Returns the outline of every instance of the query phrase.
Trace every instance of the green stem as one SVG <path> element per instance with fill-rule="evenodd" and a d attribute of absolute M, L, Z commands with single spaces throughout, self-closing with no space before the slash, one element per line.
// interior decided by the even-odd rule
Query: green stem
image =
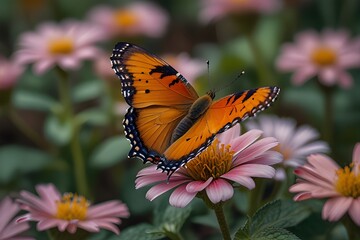
<path fill-rule="evenodd" d="M 223 203 L 221 202 L 217 204 L 216 205 L 215 203 L 213 208 L 215 212 L 224 240 L 230 240 L 231 238 L 229 229 L 226 220 L 223 209 Z"/>
<path fill-rule="evenodd" d="M 180 234 L 172 232 L 166 231 L 165 235 L 170 239 L 173 240 L 183 240 L 183 238 Z"/>
<path fill-rule="evenodd" d="M 332 146 L 333 140 L 334 119 L 333 110 L 334 105 L 333 104 L 333 95 L 334 89 L 335 88 L 331 87 L 324 86 L 320 84 L 324 95 L 324 104 L 325 102 L 324 110 L 325 110 L 323 129 L 323 134 L 324 140 L 328 142 L 330 146 Z"/>
<path fill-rule="evenodd" d="M 265 186 L 264 181 L 258 180 L 256 180 L 256 188 L 251 191 L 250 192 L 250 200 L 249 202 L 250 204 L 248 213 L 250 217 L 251 216 L 255 213 L 260 206 L 262 201 L 262 198 Z"/>
<path fill-rule="evenodd" d="M 63 117 L 71 122 L 72 133 L 70 145 L 74 166 L 74 172 L 77 189 L 78 193 L 85 196 L 89 196 L 87 180 L 86 173 L 85 163 L 83 155 L 81 148 L 79 136 L 79 127 L 77 122 L 74 116 L 74 111 L 72 105 L 70 94 L 69 78 L 67 73 L 59 67 L 57 69 L 60 77 L 59 84 L 59 92 L 60 98 L 64 108 L 64 113 Z"/>
<path fill-rule="evenodd" d="M 230 232 L 228 226 L 224 213 L 223 208 L 223 203 L 225 202 L 220 202 L 216 204 L 212 203 L 205 192 L 201 192 L 198 196 L 203 200 L 208 207 L 214 210 L 217 218 L 222 235 L 224 240 L 230 240 L 231 238 Z"/>
<path fill-rule="evenodd" d="M 270 70 L 260 49 L 256 41 L 255 37 L 253 33 L 248 33 L 246 36 L 251 51 L 254 58 L 256 68 L 258 75 L 259 81 L 259 85 L 263 86 L 270 85 L 274 85 L 275 83 L 274 78 L 273 80 L 273 75 Z"/>
<path fill-rule="evenodd" d="M 345 227 L 348 234 L 348 239 L 360 239 L 360 227 L 355 224 L 349 216 L 347 213 L 342 219 L 342 222 L 344 226 Z"/>
<path fill-rule="evenodd" d="M 8 111 L 10 119 L 21 132 L 29 139 L 34 143 L 41 148 L 45 149 L 50 152 L 54 152 L 54 151 L 53 147 L 48 144 L 44 139 L 25 122 L 22 117 L 19 116 L 14 109 L 9 109 Z"/>

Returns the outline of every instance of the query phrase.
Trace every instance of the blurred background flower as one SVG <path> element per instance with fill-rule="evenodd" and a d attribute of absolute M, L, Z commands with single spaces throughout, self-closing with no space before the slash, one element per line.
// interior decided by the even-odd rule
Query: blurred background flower
<path fill-rule="evenodd" d="M 280 71 L 294 72 L 292 79 L 293 84 L 300 85 L 316 76 L 320 83 L 326 86 L 331 86 L 338 84 L 344 88 L 350 88 L 353 84 L 353 79 L 346 69 L 360 67 L 360 39 L 350 39 L 349 33 L 345 30 L 338 30 L 338 31 L 327 29 L 320 33 L 313 31 L 307 31 L 299 33 L 295 36 L 295 43 L 291 44 L 286 44 L 282 47 L 280 55 L 277 61 L 277 66 Z"/>
<path fill-rule="evenodd" d="M 115 200 L 93 205 L 85 198 L 76 194 L 68 193 L 61 195 L 53 184 L 42 184 L 36 186 L 36 190 L 40 197 L 38 197 L 29 192 L 25 191 L 20 192 L 20 197 L 17 202 L 21 203 L 21 208 L 29 212 L 28 213 L 18 218 L 16 222 L 21 223 L 29 221 L 37 221 L 37 230 L 42 231 L 53 228 L 57 228 L 61 232 L 67 231 L 72 234 L 76 234 L 78 227 L 89 232 L 99 232 L 101 228 L 106 229 L 119 235 L 120 232 L 116 224 L 122 223 L 120 218 L 125 218 L 129 217 L 129 212 L 127 206 L 119 201 Z"/>
<path fill-rule="evenodd" d="M 293 200 L 300 201 L 315 198 L 327 198 L 322 211 L 322 218 L 331 221 L 339 221 L 342 216 L 346 213 L 350 216 L 353 222 L 358 226 L 360 226 L 360 194 L 359 190 L 360 184 L 360 143 L 357 143 L 354 148 L 352 163 L 342 168 L 332 159 L 327 156 L 319 154 L 313 154 L 308 157 L 308 161 L 305 165 L 300 167 L 295 170 L 295 174 L 299 177 L 298 181 L 289 190 L 292 192 L 297 193 Z"/>
<path fill-rule="evenodd" d="M 273 149 L 282 154 L 283 160 L 277 169 L 276 176 L 276 180 L 283 180 L 286 176 L 284 168 L 294 168 L 304 164 L 308 155 L 316 153 L 325 153 L 330 150 L 328 145 L 325 141 L 318 140 L 319 134 L 317 130 L 307 125 L 297 126 L 295 119 L 285 118 L 280 118 L 276 116 L 268 115 L 261 115 L 256 119 L 252 119 L 246 122 L 245 124 L 248 129 L 258 129 L 262 130 L 265 137 L 274 137 L 280 143 Z"/>
<path fill-rule="evenodd" d="M 201 0 L 202 8 L 200 14 L 200 18 L 203 22 L 207 22 L 215 20 L 218 20 L 223 17 L 233 14 L 241 14 L 256 13 L 261 14 L 271 13 L 279 9 L 280 5 L 281 5 L 281 1 L 277 0 Z"/>
<path fill-rule="evenodd" d="M 98 51 L 97 47 L 94 44 L 103 38 L 102 32 L 99 29 L 87 24 L 72 20 L 68 20 L 59 24 L 51 23 L 45 23 L 39 26 L 36 32 L 29 32 L 21 34 L 19 41 L 19 49 L 16 53 L 16 61 L 21 64 L 25 64 L 34 63 L 34 69 L 37 74 L 42 74 L 50 68 L 56 65 L 65 70 L 79 68 L 82 61 L 86 59 L 93 59 L 97 57 Z"/>
<path fill-rule="evenodd" d="M 0 91 L 6 89 L 12 88 L 17 82 L 17 81 L 23 72 L 23 67 L 18 64 L 17 64 L 11 59 L 7 59 L 2 56 L 0 56 Z"/>
<path fill-rule="evenodd" d="M 89 20 L 99 27 L 99 28 L 104 30 L 104 35 L 109 39 L 116 37 L 132 37 L 136 36 L 159 37 L 163 35 L 168 24 L 168 16 L 166 12 L 156 5 L 148 2 L 134 2 L 123 7 L 113 8 L 115 7 L 102 6 L 98 6 L 89 12 Z"/>
<path fill-rule="evenodd" d="M 19 224 L 15 222 L 15 216 L 20 210 L 19 204 L 14 202 L 10 197 L 6 197 L 0 201 L 0 240 L 11 240 L 9 239 L 18 240 L 33 240 L 34 238 L 24 236 L 23 233 L 29 230 L 30 226 L 27 222 L 21 223 L 19 223 Z"/>

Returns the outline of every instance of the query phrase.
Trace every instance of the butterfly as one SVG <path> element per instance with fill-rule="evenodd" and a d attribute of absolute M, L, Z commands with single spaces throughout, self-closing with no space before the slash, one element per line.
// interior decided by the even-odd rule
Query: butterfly
<path fill-rule="evenodd" d="M 218 100 L 214 100 L 215 94 L 212 90 L 200 98 L 195 90 L 183 76 L 163 60 L 140 47 L 126 42 L 120 42 L 115 45 L 111 58 L 112 68 L 121 81 L 121 92 L 129 107 L 125 115 L 123 122 L 126 138 L 131 142 L 131 149 L 127 157 L 139 157 L 144 163 L 151 162 L 167 173 L 171 174 L 199 154 L 211 144 L 217 134 L 225 131 L 237 123 L 246 119 L 267 108 L 276 98 L 281 90 L 277 87 L 264 87 L 238 92 L 224 97 Z"/>

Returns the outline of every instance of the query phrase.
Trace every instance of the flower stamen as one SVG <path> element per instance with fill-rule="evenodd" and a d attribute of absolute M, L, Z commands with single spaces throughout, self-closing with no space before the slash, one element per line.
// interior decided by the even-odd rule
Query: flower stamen
<path fill-rule="evenodd" d="M 120 10 L 119 10 L 114 13 L 114 17 L 115 23 L 119 26 L 127 27 L 135 25 L 138 20 L 137 21 L 137 17 L 135 14 L 128 10 L 122 10 L 124 9 Z"/>
<path fill-rule="evenodd" d="M 65 193 L 62 198 L 62 199 L 56 202 L 57 206 L 57 210 L 56 217 L 59 219 L 68 220 L 66 221 L 75 220 L 85 220 L 86 218 L 87 210 L 90 204 L 89 203 L 85 197 L 79 196 L 76 193 L 75 195 L 71 193 Z"/>
<path fill-rule="evenodd" d="M 327 47 L 320 47 L 316 49 L 315 49 L 311 55 L 311 58 L 314 63 L 320 66 L 328 66 L 334 64 L 337 60 L 337 55 L 335 51 L 331 48 Z"/>
<path fill-rule="evenodd" d="M 229 145 L 225 146 L 224 144 L 219 145 L 219 140 L 215 139 L 211 145 L 199 155 L 192 160 L 186 164 L 187 171 L 190 176 L 195 180 L 199 180 L 206 181 L 211 177 L 215 179 L 219 178 L 222 175 L 230 170 L 234 153 L 234 151 L 230 150 L 231 146 Z"/>
<path fill-rule="evenodd" d="M 360 174 L 356 175 L 354 169 L 355 171 L 354 167 L 360 167 L 360 166 L 352 164 L 349 166 L 347 166 L 338 170 L 337 171 L 336 173 L 338 178 L 335 184 L 336 190 L 341 194 L 347 197 L 351 197 L 355 199 L 359 197 L 360 197 Z"/>
<path fill-rule="evenodd" d="M 55 55 L 60 54 L 69 54 L 73 52 L 74 50 L 74 45 L 73 41 L 69 38 L 65 37 L 62 38 L 50 40 L 48 44 L 48 50 L 50 53 Z"/>

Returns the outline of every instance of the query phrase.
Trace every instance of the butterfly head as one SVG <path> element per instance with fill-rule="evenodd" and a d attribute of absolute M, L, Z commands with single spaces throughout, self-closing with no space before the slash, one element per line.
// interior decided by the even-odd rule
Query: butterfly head
<path fill-rule="evenodd" d="M 214 90 L 210 90 L 206 93 L 209 97 L 210 96 L 211 99 L 213 100 L 215 97 L 215 91 Z"/>

